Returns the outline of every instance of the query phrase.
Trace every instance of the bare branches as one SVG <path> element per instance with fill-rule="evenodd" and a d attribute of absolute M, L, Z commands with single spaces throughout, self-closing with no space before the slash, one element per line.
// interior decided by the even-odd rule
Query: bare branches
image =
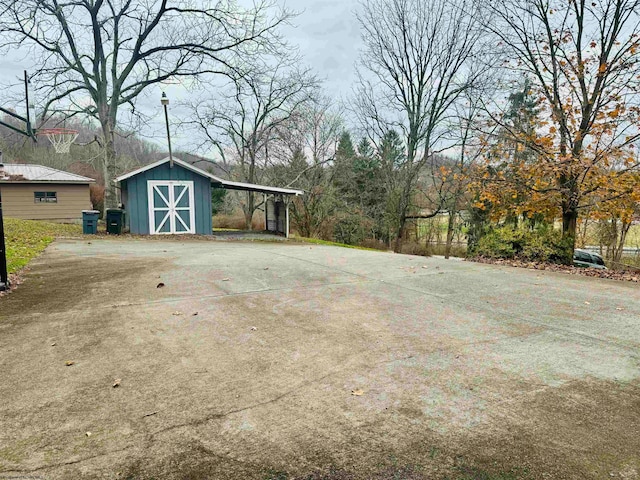
<path fill-rule="evenodd" d="M 135 100 L 149 87 L 168 80 L 200 77 L 204 75 L 237 75 L 245 64 L 252 64 L 263 55 L 281 48 L 284 43 L 277 29 L 292 17 L 292 12 L 277 7 L 275 0 L 259 0 L 250 8 L 242 9 L 234 2 L 184 0 L 176 5 L 164 0 L 96 0 L 92 1 L 28 0 L 0 0 L 0 30 L 5 46 L 28 49 L 40 60 L 40 67 L 35 73 L 38 96 L 45 99 L 43 120 L 50 110 L 92 116 L 101 122 L 106 151 L 104 176 L 107 187 L 107 207 L 115 206 L 115 191 L 110 181 L 114 174 L 114 157 L 113 134 L 118 122 L 120 107 L 130 105 L 130 115 L 135 116 Z"/>
<path fill-rule="evenodd" d="M 406 160 L 403 165 L 403 187 L 398 209 L 399 229 L 403 228 L 419 173 L 432 157 L 437 145 L 443 148 L 443 130 L 447 128 L 448 118 L 457 99 L 481 77 L 486 68 L 481 62 L 476 62 L 480 51 L 481 30 L 478 18 L 470 14 L 472 4 L 466 0 L 436 0 L 429 2 L 417 0 L 363 0 L 358 17 L 365 46 L 360 63 L 360 82 L 357 92 L 356 114 L 365 131 L 374 132 L 372 140 L 376 143 L 390 130 L 401 130 L 406 150 Z"/>
<path fill-rule="evenodd" d="M 237 175 L 241 181 L 257 183 L 270 161 L 269 150 L 280 127 L 301 110 L 315 95 L 319 83 L 310 70 L 299 67 L 300 59 L 295 53 L 280 52 L 257 60 L 250 65 L 245 65 L 243 69 L 230 68 L 225 72 L 229 80 L 225 86 L 215 82 L 201 84 L 205 92 L 200 99 L 189 104 L 192 117 L 182 123 L 194 126 L 206 135 L 208 145 L 217 148 L 224 160 L 231 152 L 235 165 Z M 248 192 L 246 201 L 243 205 L 248 226 L 252 225 L 251 218 L 256 207 L 253 192 Z"/>

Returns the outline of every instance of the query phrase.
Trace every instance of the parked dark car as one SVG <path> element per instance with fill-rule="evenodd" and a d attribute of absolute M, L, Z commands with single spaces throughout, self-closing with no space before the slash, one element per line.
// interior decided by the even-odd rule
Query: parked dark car
<path fill-rule="evenodd" d="M 583 267 L 601 269 L 607 269 L 607 268 L 603 259 L 599 254 L 591 252 L 585 250 L 575 249 L 573 259 L 573 264 L 576 266 Z"/>

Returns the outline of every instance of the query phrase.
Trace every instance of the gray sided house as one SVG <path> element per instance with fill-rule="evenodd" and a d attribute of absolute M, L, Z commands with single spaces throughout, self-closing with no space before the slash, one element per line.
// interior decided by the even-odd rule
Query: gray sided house
<path fill-rule="evenodd" d="M 121 202 L 126 213 L 125 218 L 126 226 L 132 234 L 191 234 L 212 235 L 212 188 L 220 188 L 245 191 L 252 191 L 264 194 L 267 230 L 282 233 L 288 236 L 288 206 L 290 197 L 303 194 L 302 191 L 290 189 L 227 181 L 176 158 L 167 158 L 118 177 L 115 181 L 119 184 Z"/>

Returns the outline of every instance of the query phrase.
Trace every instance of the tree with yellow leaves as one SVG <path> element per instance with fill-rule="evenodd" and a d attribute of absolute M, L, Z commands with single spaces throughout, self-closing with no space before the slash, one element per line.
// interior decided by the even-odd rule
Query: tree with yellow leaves
<path fill-rule="evenodd" d="M 498 202 L 511 194 L 513 200 L 524 198 L 518 205 L 521 210 L 545 212 L 562 218 L 563 236 L 571 246 L 575 244 L 577 222 L 581 211 L 595 205 L 626 201 L 640 188 L 637 179 L 640 161 L 635 149 L 640 138 L 640 0 L 525 0 L 518 2 L 495 0 L 488 4 L 490 22 L 484 27 L 495 36 L 503 67 L 519 79 L 525 78 L 529 81 L 528 95 L 534 97 L 538 118 L 534 129 L 514 121 L 498 104 L 489 109 L 491 120 L 500 127 L 501 138 L 495 137 L 493 163 L 510 162 L 509 176 L 496 172 L 495 180 L 501 189 L 488 189 L 483 200 Z M 531 154 L 526 160 L 503 147 L 508 144 Z"/>

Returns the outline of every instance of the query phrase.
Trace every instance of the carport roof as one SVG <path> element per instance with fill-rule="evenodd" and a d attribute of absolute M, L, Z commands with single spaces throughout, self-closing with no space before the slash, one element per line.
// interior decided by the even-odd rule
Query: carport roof
<path fill-rule="evenodd" d="M 290 195 L 302 195 L 304 192 L 300 190 L 246 183 L 229 181 L 216 176 L 190 164 L 174 157 L 173 162 L 181 167 L 194 172 L 210 179 L 214 185 L 219 186 L 226 189 L 248 191 L 255 191 L 265 193 L 274 193 Z M 120 182 L 169 162 L 171 158 L 167 157 L 161 160 L 120 176 L 115 179 L 116 182 Z"/>

